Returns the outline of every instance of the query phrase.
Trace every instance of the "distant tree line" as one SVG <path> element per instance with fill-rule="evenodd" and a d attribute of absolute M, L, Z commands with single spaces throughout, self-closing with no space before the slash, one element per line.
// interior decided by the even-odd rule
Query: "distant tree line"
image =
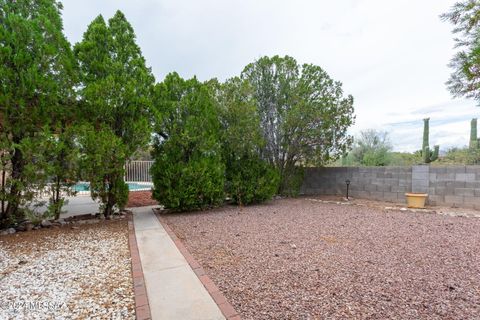
<path fill-rule="evenodd" d="M 341 166 L 408 166 L 421 164 L 444 165 L 474 165 L 480 163 L 480 140 L 477 136 L 477 118 L 471 120 L 470 136 L 469 145 L 462 147 L 451 147 L 441 154 L 437 145 L 431 150 L 429 146 L 429 120 L 427 117 L 424 121 L 424 131 L 422 144 L 422 148 L 414 152 L 394 152 L 387 132 L 378 131 L 373 129 L 363 130 L 354 138 L 354 142 L 351 149 L 347 152 L 337 161 L 330 163 L 330 165 Z"/>
<path fill-rule="evenodd" d="M 302 180 L 302 167 L 326 164 L 337 159 L 346 152 L 352 141 L 346 130 L 354 122 L 352 97 L 343 93 L 342 84 L 334 80 L 320 67 L 309 64 L 300 65 L 291 57 L 263 57 L 246 66 L 240 75 L 222 82 L 215 79 L 203 82 L 195 78 L 185 80 L 175 73 L 168 74 L 162 82 L 157 83 L 137 44 L 134 30 L 122 12 L 118 11 L 107 22 L 101 15 L 94 19 L 87 28 L 81 41 L 72 47 L 63 34 L 60 2 L 52 0 L 0 0 L 0 225 L 11 225 L 27 219 L 59 218 L 68 196 L 74 194 L 72 187 L 79 181 L 89 181 L 92 198 L 100 201 L 102 212 L 107 218 L 126 205 L 128 197 L 128 187 L 123 179 L 125 163 L 136 156 L 153 158 L 154 197 L 167 207 L 178 210 L 202 208 L 221 204 L 227 196 L 236 204 L 256 203 L 269 199 L 275 194 L 296 194 Z M 44 204 L 44 194 L 48 194 L 47 212 L 37 212 L 36 208 Z"/>
<path fill-rule="evenodd" d="M 329 164 L 335 166 L 406 166 L 418 164 L 422 162 L 421 150 L 413 153 L 405 152 L 395 152 L 391 143 L 388 132 L 375 130 L 376 129 L 368 129 L 360 132 L 354 139 L 351 149 L 347 152 L 339 159 Z"/>

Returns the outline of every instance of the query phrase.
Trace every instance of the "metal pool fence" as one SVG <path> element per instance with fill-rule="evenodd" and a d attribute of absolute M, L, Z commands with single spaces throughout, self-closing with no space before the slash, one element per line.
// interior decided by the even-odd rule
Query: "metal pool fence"
<path fill-rule="evenodd" d="M 153 161 L 128 161 L 125 167 L 125 181 L 130 182 L 152 182 L 150 171 Z"/>
<path fill-rule="evenodd" d="M 130 191 L 144 191 L 151 190 L 153 184 L 150 172 L 150 169 L 154 161 L 138 161 L 130 161 L 126 163 L 125 168 L 125 172 L 124 181 L 128 183 Z M 79 182 L 75 188 L 77 195 L 90 195 L 89 182 Z"/>

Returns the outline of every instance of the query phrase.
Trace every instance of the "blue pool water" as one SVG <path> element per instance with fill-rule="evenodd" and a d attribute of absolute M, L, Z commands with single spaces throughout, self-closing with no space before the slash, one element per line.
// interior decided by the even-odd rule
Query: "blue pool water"
<path fill-rule="evenodd" d="M 133 191 L 138 190 L 149 190 L 152 186 L 153 185 L 134 183 L 130 182 L 126 184 L 128 184 L 129 190 Z M 86 191 L 90 191 L 89 186 L 89 184 L 84 182 L 79 182 L 73 186 L 73 190 L 77 192 Z"/>

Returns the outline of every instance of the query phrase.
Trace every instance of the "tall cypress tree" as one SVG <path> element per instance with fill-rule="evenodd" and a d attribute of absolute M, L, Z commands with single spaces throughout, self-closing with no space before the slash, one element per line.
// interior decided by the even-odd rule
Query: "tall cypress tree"
<path fill-rule="evenodd" d="M 147 142 L 150 136 L 149 113 L 154 80 L 151 70 L 147 67 L 140 49 L 136 43 L 134 31 L 122 12 L 117 11 L 115 15 L 106 23 L 102 16 L 98 16 L 89 26 L 83 37 L 82 41 L 75 46 L 75 53 L 80 64 L 82 87 L 81 91 L 83 111 L 95 130 L 105 130 L 114 134 L 122 142 L 124 151 L 115 161 L 118 170 L 110 170 L 103 172 L 90 172 L 89 178 L 91 183 L 93 198 L 99 197 L 103 203 L 104 213 L 107 217 L 112 213 L 115 205 L 121 207 L 124 201 L 126 188 L 123 178 L 123 167 L 127 159 Z"/>
<path fill-rule="evenodd" d="M 28 200 L 32 198 L 32 192 L 27 192 L 36 182 L 35 170 L 29 170 L 34 153 L 41 153 L 34 141 L 46 131 L 56 131 L 57 119 L 52 119 L 52 115 L 62 115 L 65 107 L 65 102 L 73 97 L 74 61 L 70 46 L 62 31 L 61 4 L 53 0 L 0 0 L 0 151 L 0 169 L 2 173 L 2 184 L 0 190 L 0 221 L 6 224 L 22 217 Z"/>

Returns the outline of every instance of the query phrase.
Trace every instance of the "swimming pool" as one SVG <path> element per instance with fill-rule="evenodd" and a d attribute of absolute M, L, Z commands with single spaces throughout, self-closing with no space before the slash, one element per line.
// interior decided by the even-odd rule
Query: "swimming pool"
<path fill-rule="evenodd" d="M 153 186 L 153 184 L 149 183 L 145 183 L 127 182 L 130 191 L 150 190 Z M 90 183 L 84 182 L 79 182 L 72 187 L 74 191 L 79 192 L 88 192 L 90 191 L 89 184 Z"/>

